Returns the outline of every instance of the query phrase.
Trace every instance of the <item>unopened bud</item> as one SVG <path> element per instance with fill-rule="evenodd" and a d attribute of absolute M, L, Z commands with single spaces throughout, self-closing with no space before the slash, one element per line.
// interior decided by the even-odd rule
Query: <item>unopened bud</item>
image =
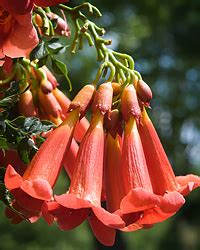
<path fill-rule="evenodd" d="M 50 116 L 50 115 L 54 117 L 55 118 L 59 117 L 62 113 L 62 110 L 58 102 L 52 92 L 48 94 L 45 94 L 39 89 L 38 97 L 40 105 L 41 105 L 42 110 L 46 115 Z"/>
<path fill-rule="evenodd" d="M 23 115 L 27 117 L 32 116 L 37 116 L 36 108 L 35 107 L 32 93 L 28 88 L 28 90 L 20 95 L 20 99 L 18 103 L 18 106 L 19 112 L 22 116 Z"/>
<path fill-rule="evenodd" d="M 37 26 L 41 28 L 41 26 L 42 28 L 44 23 L 42 17 L 38 14 L 36 14 L 34 19 L 36 24 L 37 24 Z"/>
<path fill-rule="evenodd" d="M 100 85 L 95 95 L 92 108 L 94 113 L 95 113 L 98 108 L 99 110 L 103 115 L 108 112 L 109 113 L 110 113 L 112 105 L 113 90 L 112 86 L 110 82 L 106 83 L 104 83 Z"/>
<path fill-rule="evenodd" d="M 53 87 L 50 81 L 46 80 L 42 80 L 40 84 L 40 87 L 42 91 L 44 94 L 48 94 L 52 92 L 53 88 Z"/>
<path fill-rule="evenodd" d="M 146 84 L 143 80 L 139 80 L 137 84 L 136 91 L 139 98 L 146 106 L 149 106 L 150 101 L 152 98 L 152 92 L 150 88 L 147 83 Z"/>
<path fill-rule="evenodd" d="M 141 110 L 138 101 L 136 91 L 133 85 L 132 84 L 124 88 L 121 98 L 121 107 L 123 118 L 126 121 L 128 121 L 130 117 L 130 116 L 134 116 L 137 119 L 139 119 L 141 115 Z"/>
<path fill-rule="evenodd" d="M 45 71 L 48 81 L 50 81 L 54 89 L 55 88 L 59 85 L 58 84 L 57 79 L 55 77 L 49 69 L 44 65 L 43 67 L 42 65 L 42 69 Z"/>
<path fill-rule="evenodd" d="M 95 89 L 93 85 L 87 84 L 89 85 L 85 85 L 78 93 L 72 101 L 69 107 L 68 112 L 72 112 L 71 111 L 76 109 L 79 108 L 80 116 L 81 117 L 83 117 L 85 114 L 87 110 L 92 102 L 95 91 Z"/>
<path fill-rule="evenodd" d="M 61 91 L 57 88 L 55 88 L 52 92 L 59 104 L 66 119 L 68 109 L 71 102 L 71 100 Z"/>
<path fill-rule="evenodd" d="M 67 37 L 70 36 L 70 32 L 68 24 L 66 20 L 65 20 L 59 16 L 51 12 L 46 14 L 48 15 L 47 16 L 51 19 L 49 20 L 54 20 L 56 21 L 56 25 L 55 32 L 60 35 L 67 36 Z"/>

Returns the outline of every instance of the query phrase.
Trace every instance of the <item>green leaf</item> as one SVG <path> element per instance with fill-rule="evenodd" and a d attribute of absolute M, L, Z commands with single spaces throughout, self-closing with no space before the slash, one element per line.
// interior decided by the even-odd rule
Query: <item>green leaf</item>
<path fill-rule="evenodd" d="M 45 42 L 42 40 L 38 45 L 37 47 L 33 49 L 30 55 L 30 60 L 39 59 L 40 59 L 46 56 L 47 54 L 48 56 L 48 53 L 45 46 Z"/>
<path fill-rule="evenodd" d="M 57 59 L 53 56 L 51 56 L 52 63 L 52 67 L 55 73 L 59 75 L 63 75 L 67 80 L 69 85 L 69 91 L 73 90 L 72 89 L 72 85 L 70 80 L 68 76 L 68 72 L 67 67 L 63 62 Z"/>
<path fill-rule="evenodd" d="M 19 86 L 19 82 L 14 81 L 13 83 L 12 81 L 10 88 L 5 91 L 5 96 L 4 98 L 0 100 L 0 107 L 2 108 L 9 109 L 19 100 L 20 90 Z"/>
<path fill-rule="evenodd" d="M 22 133 L 25 135 L 33 136 L 39 134 L 43 132 L 46 132 L 50 130 L 54 125 L 52 122 L 44 120 L 45 121 L 41 121 L 39 118 L 35 117 L 25 117 L 21 116 L 11 121 L 12 127 L 13 125 L 16 129 L 20 129 L 21 133 Z"/>
<path fill-rule="evenodd" d="M 48 56 L 48 55 L 45 56 L 39 59 L 38 64 L 37 62 L 38 66 L 38 67 L 42 67 L 42 66 L 47 64 Z"/>
<path fill-rule="evenodd" d="M 17 150 L 20 157 L 26 165 L 27 164 L 29 163 L 31 159 L 29 157 L 30 152 L 33 146 L 33 143 L 32 140 L 30 144 L 30 140 L 32 139 L 27 138 L 23 138 L 18 144 Z"/>
<path fill-rule="evenodd" d="M 6 97 L 1 100 L 0 101 L 0 106 L 1 108 L 5 108 L 9 107 L 9 108 L 15 104 L 19 99 L 19 95 L 13 95 L 15 96 Z"/>
<path fill-rule="evenodd" d="M 9 149 L 8 145 L 7 140 L 6 138 L 0 136 L 0 149 Z"/>

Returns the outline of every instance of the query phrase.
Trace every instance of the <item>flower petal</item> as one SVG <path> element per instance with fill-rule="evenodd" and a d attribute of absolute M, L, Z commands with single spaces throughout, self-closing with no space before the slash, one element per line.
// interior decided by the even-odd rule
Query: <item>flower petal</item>
<path fill-rule="evenodd" d="M 31 10 L 33 6 L 33 1 L 31 0 L 21 0 L 16 2 L 15 0 L 1 0 L 0 3 L 3 8 L 13 15 L 20 15 L 25 14 L 31 11 Z"/>
<path fill-rule="evenodd" d="M 107 246 L 111 246 L 113 245 L 115 240 L 116 230 L 112 228 L 110 228 L 106 226 L 92 213 L 88 218 L 89 223 L 94 234 L 97 239 L 103 244 Z"/>
<path fill-rule="evenodd" d="M 93 205 L 92 210 L 95 215 L 104 225 L 114 228 L 123 228 L 125 225 L 123 221 L 120 217 L 119 215 L 110 213 L 106 211 L 106 210 L 100 207 L 96 207 L 94 206 Z"/>
<path fill-rule="evenodd" d="M 37 45 L 39 40 L 38 39 L 37 33 L 31 21 L 31 13 L 27 13 L 29 14 L 23 15 L 15 16 L 15 23 L 13 27 L 12 31 L 7 39 L 3 44 L 3 53 L 7 56 L 12 58 L 17 57 L 19 57 L 28 56 L 32 49 Z"/>
<path fill-rule="evenodd" d="M 41 211 L 42 206 L 44 201 L 42 200 L 36 199 L 30 196 L 22 190 L 18 188 L 16 189 L 11 190 L 12 195 L 14 196 L 17 202 L 20 206 L 21 207 L 26 210 L 35 213 L 40 213 Z"/>
<path fill-rule="evenodd" d="M 79 198 L 72 194 L 62 194 L 64 195 L 56 196 L 55 194 L 55 200 L 61 205 L 67 208 L 76 209 L 86 208 L 90 208 L 92 205 L 89 201 Z"/>
<path fill-rule="evenodd" d="M 159 197 L 156 195 L 142 188 L 137 188 L 130 190 L 130 191 L 123 199 L 120 206 L 123 213 L 129 213 L 141 211 L 149 209 L 154 207 L 159 204 Z"/>
<path fill-rule="evenodd" d="M 13 167 L 9 164 L 7 167 L 4 180 L 6 187 L 10 190 L 17 188 L 19 188 L 23 180 L 21 176 L 17 173 Z"/>
<path fill-rule="evenodd" d="M 29 195 L 37 199 L 49 201 L 47 200 L 51 200 L 53 193 L 52 189 L 48 181 L 42 179 L 38 179 L 36 180 L 31 180 L 33 181 L 25 180 L 26 181 L 22 182 L 21 187 L 22 190 Z"/>
<path fill-rule="evenodd" d="M 87 218 L 89 210 L 87 209 L 69 209 L 64 207 L 60 205 L 56 202 L 47 202 L 46 205 L 48 211 L 48 215 L 49 214 L 54 217 L 58 224 L 61 230 L 70 230 L 78 226 Z"/>
<path fill-rule="evenodd" d="M 168 192 L 170 193 L 166 193 L 162 198 L 161 196 L 159 205 L 153 208 L 144 211 L 143 217 L 139 220 L 138 221 L 139 224 L 153 224 L 161 222 L 174 215 L 180 208 L 185 202 L 185 200 L 182 195 L 177 192 Z"/>
<path fill-rule="evenodd" d="M 200 186 L 200 177 L 192 174 L 188 174 L 190 175 L 182 176 L 177 176 L 176 179 L 178 182 L 180 186 L 179 190 L 178 190 L 181 194 L 185 196 L 189 194 L 191 191 Z"/>

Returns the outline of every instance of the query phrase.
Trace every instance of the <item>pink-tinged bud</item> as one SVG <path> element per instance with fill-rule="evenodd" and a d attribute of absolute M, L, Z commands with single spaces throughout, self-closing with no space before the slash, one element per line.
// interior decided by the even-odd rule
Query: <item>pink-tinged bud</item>
<path fill-rule="evenodd" d="M 52 92 L 53 88 L 52 83 L 50 81 L 46 80 L 42 80 L 40 84 L 40 87 L 42 91 L 44 94 L 48 94 Z"/>
<path fill-rule="evenodd" d="M 128 85 L 130 86 L 125 87 L 122 94 L 121 99 L 121 107 L 123 118 L 126 121 L 128 121 L 130 117 L 130 116 L 134 116 L 137 119 L 139 119 L 141 115 L 141 110 L 138 101 L 136 91 L 133 85 Z"/>
<path fill-rule="evenodd" d="M 54 89 L 55 88 L 59 85 L 58 84 L 57 79 L 55 77 L 49 69 L 44 65 L 43 67 L 42 65 L 42 69 L 45 71 L 48 81 L 50 81 Z"/>
<path fill-rule="evenodd" d="M 150 88 L 147 83 L 146 84 L 143 80 L 139 80 L 137 83 L 136 90 L 138 96 L 141 101 L 144 102 L 145 105 L 148 106 L 149 106 L 150 101 L 152 98 L 152 92 Z"/>
<path fill-rule="evenodd" d="M 64 15 L 64 19 L 59 16 L 55 14 L 50 12 L 51 13 L 47 13 L 47 16 L 51 19 L 49 20 L 53 20 L 56 21 L 56 25 L 55 32 L 56 33 L 60 35 L 68 37 L 70 36 L 70 32 L 68 24 Z"/>
<path fill-rule="evenodd" d="M 104 83 L 100 85 L 95 95 L 92 107 L 93 111 L 93 113 L 96 112 L 97 109 L 99 109 L 99 110 L 103 115 L 108 112 L 108 114 L 110 113 L 112 105 L 113 90 L 112 86 L 110 82 L 106 83 Z"/>
<path fill-rule="evenodd" d="M 75 108 L 79 108 L 80 113 L 80 117 L 83 117 L 85 113 L 89 107 L 93 99 L 94 93 L 95 93 L 95 89 L 93 85 L 87 84 L 89 85 L 85 85 L 78 93 L 72 101 L 69 107 L 68 112 L 72 112 L 70 111 L 77 109 Z"/>
<path fill-rule="evenodd" d="M 20 99 L 18 103 L 18 109 L 20 114 L 28 117 L 31 116 L 37 116 L 36 108 L 35 108 L 32 92 L 29 90 L 27 90 L 27 91 L 21 94 Z"/>
<path fill-rule="evenodd" d="M 64 93 L 57 88 L 55 88 L 52 93 L 53 93 L 53 94 L 56 98 L 56 99 L 58 102 L 60 106 L 65 117 L 67 116 L 68 112 L 67 112 L 70 105 L 71 101 Z"/>
<path fill-rule="evenodd" d="M 39 89 L 38 96 L 39 102 L 41 107 L 43 111 L 46 115 L 50 115 L 56 118 L 60 116 L 62 112 L 62 110 L 53 93 L 45 94 Z"/>

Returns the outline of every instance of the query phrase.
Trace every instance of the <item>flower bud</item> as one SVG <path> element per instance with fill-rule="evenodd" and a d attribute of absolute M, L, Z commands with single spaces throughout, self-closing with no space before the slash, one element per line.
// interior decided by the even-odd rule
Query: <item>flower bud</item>
<path fill-rule="evenodd" d="M 36 14 L 34 20 L 38 27 L 42 28 L 44 23 L 42 17 L 38 14 Z"/>
<path fill-rule="evenodd" d="M 31 116 L 37 116 L 36 108 L 35 107 L 32 93 L 28 88 L 28 90 L 20 95 L 20 99 L 18 103 L 18 107 L 19 111 L 20 114 L 28 117 Z"/>
<path fill-rule="evenodd" d="M 53 88 L 52 83 L 50 81 L 46 80 L 42 80 L 40 84 L 40 87 L 42 91 L 44 94 L 48 94 L 52 92 Z"/>
<path fill-rule="evenodd" d="M 110 82 L 106 83 L 104 83 L 100 85 L 95 95 L 92 108 L 93 109 L 93 113 L 95 113 L 98 108 L 103 115 L 108 112 L 109 113 L 110 113 L 112 105 L 113 90 L 112 86 Z"/>
<path fill-rule="evenodd" d="M 48 94 L 44 94 L 39 88 L 39 91 L 38 96 L 39 102 L 44 113 L 49 116 L 53 116 L 55 118 L 59 117 L 62 113 L 62 110 L 60 106 L 52 92 Z"/>
<path fill-rule="evenodd" d="M 45 71 L 48 81 L 50 81 L 53 87 L 53 89 L 57 87 L 58 85 L 57 79 L 55 77 L 49 69 L 44 65 L 43 67 L 42 65 L 42 69 Z"/>
<path fill-rule="evenodd" d="M 62 111 L 65 117 L 67 116 L 67 112 L 70 104 L 71 102 L 69 98 L 61 91 L 57 88 L 55 88 L 52 92 L 62 109 Z"/>
<path fill-rule="evenodd" d="M 78 108 L 79 108 L 80 116 L 82 118 L 89 107 L 93 99 L 94 93 L 95 93 L 95 89 L 93 85 L 87 84 L 89 85 L 85 85 L 78 93 L 72 101 L 69 107 L 68 112 L 70 112 L 75 109 Z"/>
<path fill-rule="evenodd" d="M 148 106 L 149 106 L 149 103 L 152 98 L 152 92 L 150 88 L 143 80 L 139 80 L 137 83 L 136 90 L 138 96 L 141 101 L 144 102 L 145 105 Z"/>
<path fill-rule="evenodd" d="M 136 91 L 133 85 L 128 85 L 130 86 L 125 87 L 122 94 L 121 99 L 121 107 L 123 118 L 126 121 L 128 121 L 130 117 L 130 116 L 134 116 L 137 119 L 139 119 L 141 115 L 141 110 L 138 101 Z"/>
<path fill-rule="evenodd" d="M 70 32 L 68 24 L 66 20 L 65 21 L 65 17 L 64 15 L 64 19 L 59 16 L 55 14 L 50 12 L 51 13 L 47 13 L 47 15 L 50 19 L 51 20 L 52 20 L 56 21 L 56 25 L 55 32 L 56 33 L 60 35 L 68 37 L 70 36 Z"/>

